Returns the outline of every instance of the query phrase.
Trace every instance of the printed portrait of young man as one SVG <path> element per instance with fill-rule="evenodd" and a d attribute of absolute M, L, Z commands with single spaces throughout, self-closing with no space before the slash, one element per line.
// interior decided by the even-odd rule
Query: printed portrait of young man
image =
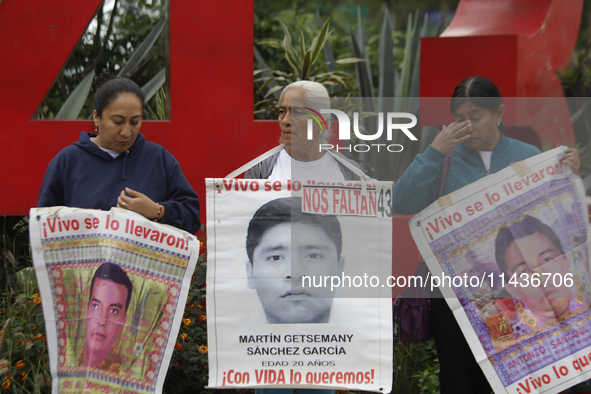
<path fill-rule="evenodd" d="M 334 295 L 329 287 L 303 287 L 302 276 L 339 276 L 343 271 L 344 259 L 341 255 L 342 247 L 342 235 L 340 223 L 336 217 L 327 215 L 314 215 L 301 212 L 301 199 L 288 197 L 272 200 L 259 208 L 250 221 L 247 234 L 246 245 L 248 260 L 246 264 L 248 287 L 255 290 L 263 308 L 267 322 L 272 324 L 327 323 L 330 318 Z"/>
<path fill-rule="evenodd" d="M 133 285 L 127 274 L 117 264 L 103 263 L 98 267 L 93 276 L 91 284 L 90 295 L 86 309 L 85 320 L 86 331 L 84 348 L 79 358 L 79 365 L 98 368 L 111 372 L 119 372 L 121 365 L 121 358 L 116 343 L 125 326 L 127 319 L 127 312 L 133 290 Z"/>

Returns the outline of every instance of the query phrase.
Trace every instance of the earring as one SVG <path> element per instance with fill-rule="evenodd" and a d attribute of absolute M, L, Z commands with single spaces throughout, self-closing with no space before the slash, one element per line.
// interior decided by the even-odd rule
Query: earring
<path fill-rule="evenodd" d="M 501 121 L 499 121 L 497 125 L 498 125 L 499 128 L 500 126 Z"/>
<path fill-rule="evenodd" d="M 95 122 L 95 130 L 93 131 L 98 132 L 98 126 Z"/>

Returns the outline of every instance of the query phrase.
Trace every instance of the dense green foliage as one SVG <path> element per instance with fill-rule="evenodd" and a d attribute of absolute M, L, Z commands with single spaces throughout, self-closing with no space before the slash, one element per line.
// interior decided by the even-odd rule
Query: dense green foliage
<path fill-rule="evenodd" d="M 276 2 L 269 0 L 255 0 L 254 38 L 255 46 L 265 61 L 269 69 L 287 72 L 291 67 L 283 51 L 264 43 L 272 42 L 281 43 L 284 38 L 284 33 L 279 18 L 291 33 L 296 45 L 300 32 L 306 43 L 312 42 L 324 21 L 330 20 L 330 33 L 328 40 L 336 61 L 355 57 L 351 42 L 351 33 L 358 35 L 358 13 L 362 21 L 361 29 L 365 32 L 363 40 L 367 51 L 366 56 L 370 63 L 370 68 L 375 71 L 371 77 L 371 84 L 376 87 L 379 85 L 378 62 L 382 20 L 386 7 L 393 26 L 394 47 L 392 55 L 394 59 L 394 66 L 401 70 L 403 65 L 407 23 L 410 15 L 414 15 L 416 11 L 421 11 L 421 16 L 430 10 L 436 18 L 440 13 L 444 23 L 448 22 L 459 0 L 442 1 L 424 0 L 413 2 L 370 0 L 357 1 L 349 0 L 342 1 L 334 0 L 309 2 L 301 0 L 295 0 L 287 2 Z M 355 63 L 337 64 L 339 72 L 355 75 Z M 255 104 L 265 99 L 265 92 L 259 92 L 260 86 L 255 86 Z M 427 35 L 434 35 L 438 22 L 431 22 L 431 28 Z M 342 95 L 360 96 L 360 92 L 347 90 Z M 264 118 L 275 119 L 278 114 L 267 111 Z M 328 60 L 321 53 L 318 65 L 326 64 Z M 315 70 L 315 74 L 325 73 L 330 70 L 325 67 Z M 254 70 L 262 68 L 255 60 Z M 352 81 L 353 89 L 357 88 L 357 81 Z"/>
<path fill-rule="evenodd" d="M 45 328 L 39 293 L 31 261 L 27 217 L 6 217 L 0 217 L 0 285 L 2 290 L 0 298 L 0 378 L 4 391 L 23 393 L 50 393 L 51 380 L 47 366 L 49 362 L 46 341 Z"/>
<path fill-rule="evenodd" d="M 112 0 L 104 3 L 99 7 L 95 16 L 59 75 L 39 109 L 38 117 L 42 119 L 53 119 L 66 99 L 88 73 L 93 72 L 98 76 L 103 72 L 110 72 L 116 75 L 129 57 L 156 24 L 165 15 L 165 0 Z M 165 34 L 161 34 L 159 38 L 145 58 L 145 63 L 138 68 L 130 77 L 142 86 L 165 65 Z M 80 114 L 80 118 L 88 118 L 92 113 L 92 95 L 89 95 Z"/>

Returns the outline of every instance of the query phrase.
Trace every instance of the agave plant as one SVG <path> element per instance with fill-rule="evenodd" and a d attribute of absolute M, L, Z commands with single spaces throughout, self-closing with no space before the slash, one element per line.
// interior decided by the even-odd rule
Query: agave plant
<path fill-rule="evenodd" d="M 165 20 L 163 17 L 154 27 L 121 68 L 116 76 L 124 76 L 136 81 L 143 73 L 143 72 L 152 59 L 144 60 L 161 33 L 165 25 Z M 95 71 L 93 67 L 68 97 L 56 115 L 54 119 L 59 120 L 64 120 L 77 119 L 82 109 L 90 91 Z M 165 82 L 165 71 L 163 68 L 142 88 L 146 95 L 145 99 L 147 103 Z"/>
<path fill-rule="evenodd" d="M 255 104 L 255 114 L 265 112 L 276 107 L 278 98 L 278 92 L 290 83 L 300 80 L 308 80 L 317 82 L 326 86 L 328 90 L 334 94 L 344 95 L 355 90 L 352 82 L 355 78 L 352 74 L 332 67 L 332 65 L 357 63 L 365 60 L 358 58 L 349 58 L 326 61 L 317 65 L 320 55 L 327 43 L 327 39 L 330 34 L 330 20 L 325 20 L 318 34 L 308 47 L 301 29 L 297 45 L 294 45 L 292 36 L 284 22 L 277 19 L 284 33 L 284 37 L 282 42 L 267 40 L 257 44 L 283 50 L 291 71 L 275 70 L 268 68 L 255 47 L 255 57 L 260 68 L 254 71 L 255 83 L 261 84 L 258 93 L 265 92 L 263 99 Z M 339 85 L 339 89 L 333 88 Z"/>
<path fill-rule="evenodd" d="M 360 129 L 366 129 L 368 133 L 373 133 L 377 126 L 376 112 L 407 112 L 417 115 L 418 111 L 420 50 L 420 38 L 426 35 L 428 24 L 427 14 L 421 24 L 419 13 L 409 15 L 402 59 L 398 59 L 394 59 L 394 43 L 389 11 L 386 7 L 381 30 L 378 65 L 379 64 L 378 98 L 373 95 L 372 72 L 370 62 L 356 64 L 356 70 L 358 83 L 363 105 L 363 111 L 360 122 Z M 371 175 L 378 179 L 386 179 L 397 180 L 408 166 L 416 154 L 424 150 L 436 135 L 437 129 L 430 127 L 422 127 L 420 142 L 412 142 L 402 133 L 393 134 L 391 141 L 377 141 L 382 143 L 403 145 L 404 149 L 400 152 L 395 154 L 373 154 L 363 152 L 356 154 L 358 161 L 366 163 L 373 170 Z M 358 9 L 358 30 L 357 37 L 351 32 L 353 53 L 358 58 L 367 58 L 361 15 Z M 400 65 L 400 70 L 395 66 L 396 60 Z M 361 141 L 352 140 L 351 144 Z M 441 23 L 437 30 L 441 31 Z"/>
<path fill-rule="evenodd" d="M 156 94 L 155 95 L 154 100 L 152 107 L 146 106 L 146 114 L 150 120 L 166 120 L 166 93 L 164 88 L 161 83 L 160 86 L 152 95 Z M 145 87 L 142 87 L 145 93 L 147 91 Z"/>

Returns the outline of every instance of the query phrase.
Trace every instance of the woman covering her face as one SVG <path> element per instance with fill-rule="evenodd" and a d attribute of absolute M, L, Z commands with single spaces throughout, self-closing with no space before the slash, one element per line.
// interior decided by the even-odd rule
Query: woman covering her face
<path fill-rule="evenodd" d="M 104 73 L 93 82 L 94 102 L 93 118 L 95 133 L 82 131 L 78 141 L 62 150 L 50 163 L 46 172 L 37 203 L 37 207 L 65 206 L 92 209 L 110 210 L 114 206 L 136 212 L 151 220 L 155 220 L 194 233 L 200 229 L 200 213 L 199 198 L 183 174 L 178 162 L 164 147 L 145 140 L 140 131 L 144 109 L 144 93 L 133 81 Z"/>
<path fill-rule="evenodd" d="M 523 160 L 541 153 L 536 147 L 505 136 L 502 132 L 502 121 L 505 108 L 498 88 L 488 79 L 476 76 L 465 79 L 456 87 L 452 97 L 450 109 L 455 121 L 442 129 L 431 145 L 422 154 L 418 155 L 393 188 L 393 209 L 400 214 L 415 214 L 428 206 L 436 200 L 441 180 L 442 164 L 447 153 L 452 152 L 451 161 L 443 191 L 444 196 L 461 188 L 491 173 L 496 173 L 514 162 Z M 434 337 L 441 365 L 439 380 L 442 394 L 472 394 L 481 393 L 490 394 L 492 390 L 474 357 L 452 313 L 444 299 L 440 297 L 431 299 L 431 317 Z M 579 169 L 580 163 L 577 150 L 567 148 L 561 160 L 575 172 Z"/>

